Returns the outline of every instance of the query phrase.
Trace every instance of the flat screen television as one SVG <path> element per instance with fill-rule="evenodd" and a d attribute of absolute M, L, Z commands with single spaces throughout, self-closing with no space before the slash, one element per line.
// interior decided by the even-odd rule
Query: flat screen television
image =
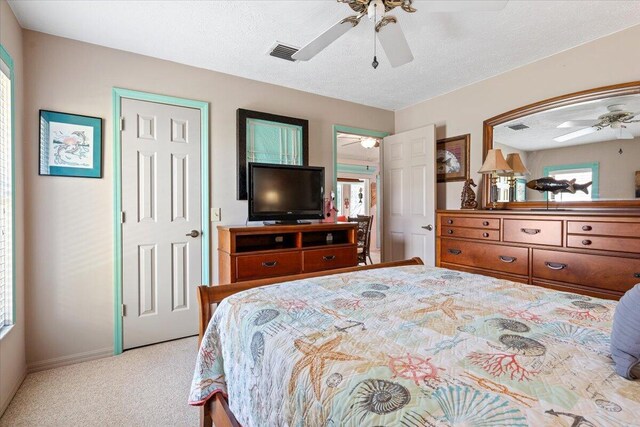
<path fill-rule="evenodd" d="M 324 167 L 283 165 L 275 164 L 249 163 L 248 180 L 249 184 L 248 201 L 248 221 L 276 221 L 276 223 L 303 223 L 298 220 L 313 219 L 322 219 L 324 211 L 323 207 L 324 189 Z"/>

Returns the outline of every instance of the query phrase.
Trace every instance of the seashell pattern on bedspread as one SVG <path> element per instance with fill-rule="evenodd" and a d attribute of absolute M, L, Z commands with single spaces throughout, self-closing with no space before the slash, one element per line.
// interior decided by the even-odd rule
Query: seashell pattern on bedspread
<path fill-rule="evenodd" d="M 540 426 L 544 425 L 621 426 L 639 425 L 640 381 L 628 381 L 616 375 L 609 351 L 611 324 L 616 302 L 544 289 L 489 277 L 427 266 L 406 266 L 340 274 L 256 288 L 233 295 L 219 305 L 209 325 L 200 348 L 189 398 L 191 405 L 200 405 L 215 393 L 227 394 L 231 410 L 243 426 L 429 426 Z"/>

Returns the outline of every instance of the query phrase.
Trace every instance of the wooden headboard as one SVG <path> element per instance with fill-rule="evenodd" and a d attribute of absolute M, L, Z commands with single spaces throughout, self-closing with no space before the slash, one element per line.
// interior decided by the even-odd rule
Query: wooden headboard
<path fill-rule="evenodd" d="M 225 298 L 239 292 L 261 286 L 290 281 L 355 271 L 359 271 L 399 266 L 414 265 L 423 265 L 423 261 L 418 257 L 407 260 L 399 261 L 356 267 L 353 267 L 295 275 L 248 281 L 233 284 L 210 286 L 199 286 L 197 292 L 200 311 L 199 322 L 199 344 L 202 338 L 214 311 L 212 305 L 216 305 Z"/>

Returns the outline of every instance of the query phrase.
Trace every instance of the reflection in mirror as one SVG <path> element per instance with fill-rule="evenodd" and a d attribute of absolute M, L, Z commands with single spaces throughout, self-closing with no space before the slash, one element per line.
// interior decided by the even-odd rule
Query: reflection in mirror
<path fill-rule="evenodd" d="M 518 154 L 529 173 L 521 177 L 502 177 L 497 181 L 499 201 L 558 201 L 621 200 L 636 198 L 635 177 L 640 168 L 640 94 L 604 98 L 572 104 L 539 112 L 500 124 L 493 128 L 493 148 L 500 148 L 505 155 Z M 554 193 L 537 191 L 531 183 L 528 188 L 524 183 L 546 177 L 552 178 L 556 181 L 538 181 L 538 188 L 550 182 L 560 190 Z"/>

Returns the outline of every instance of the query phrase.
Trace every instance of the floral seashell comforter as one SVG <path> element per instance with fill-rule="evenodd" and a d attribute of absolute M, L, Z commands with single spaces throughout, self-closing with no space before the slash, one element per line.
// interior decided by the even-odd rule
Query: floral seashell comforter
<path fill-rule="evenodd" d="M 231 410 L 243 426 L 544 426 L 621 426 L 640 425 L 640 384 L 616 376 L 609 352 L 611 321 L 616 302 L 555 291 L 467 273 L 422 266 L 408 266 L 340 274 L 261 287 L 233 295 L 220 304 L 206 332 L 197 360 L 189 401 L 199 406 L 215 393 L 227 394 Z"/>

